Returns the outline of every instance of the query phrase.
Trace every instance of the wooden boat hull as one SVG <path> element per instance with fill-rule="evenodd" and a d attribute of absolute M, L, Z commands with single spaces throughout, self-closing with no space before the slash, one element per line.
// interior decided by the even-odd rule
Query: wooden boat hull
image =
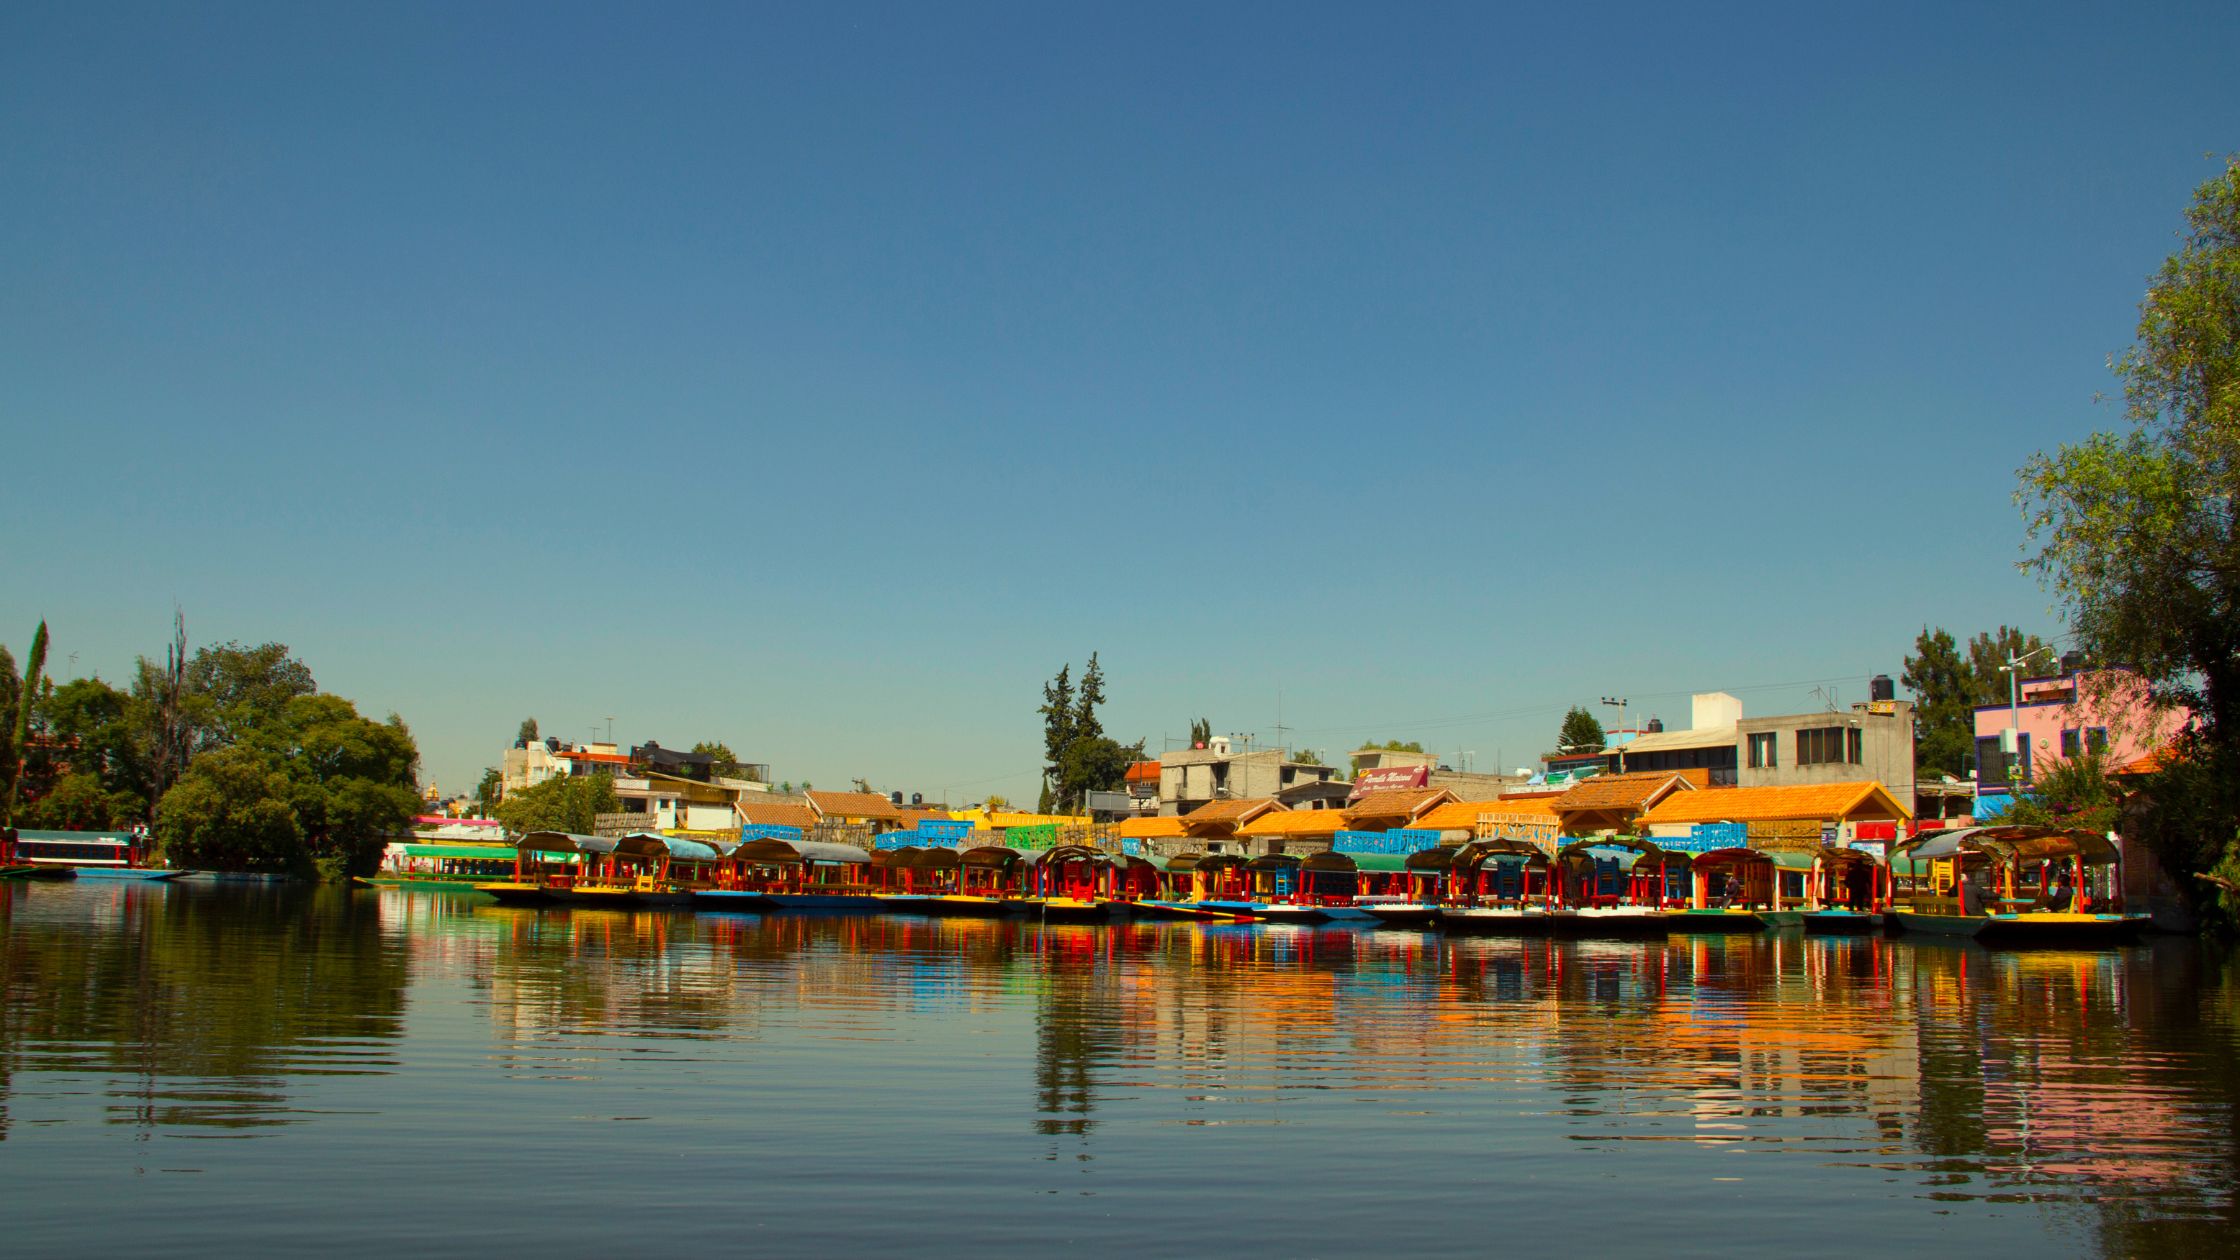
<path fill-rule="evenodd" d="M 1551 934 L 1576 939 L 1660 939 L 1668 934 L 1671 915 L 1666 911 L 1644 908 L 1615 907 L 1559 909 L 1552 914 L 1550 926 Z"/>
<path fill-rule="evenodd" d="M 1816 935 L 1871 935 L 1883 932 L 1885 925 L 1885 916 L 1881 913 L 1846 910 L 1803 911 L 1803 925 L 1806 933 Z"/>
<path fill-rule="evenodd" d="M 698 890 L 693 895 L 692 903 L 695 910 L 738 913 L 758 913 L 774 908 L 768 899 L 761 893 L 737 890 Z"/>
<path fill-rule="evenodd" d="M 1242 908 L 1240 903 L 1217 903 L 1174 901 L 1143 901 L 1136 903 L 1136 913 L 1143 917 L 1204 921 L 1247 922 L 1256 918 L 1247 908 Z"/>
<path fill-rule="evenodd" d="M 1438 923 L 1443 932 L 1460 935 L 1530 936 L 1548 934 L 1551 926 L 1551 916 L 1544 907 L 1443 907 L 1438 912 Z"/>
<path fill-rule="evenodd" d="M 540 885 L 506 881 L 497 881 L 476 884 L 474 890 L 493 897 L 499 904 L 515 906 L 545 907 L 557 904 L 549 891 Z"/>
<path fill-rule="evenodd" d="M 2136 940 L 2150 923 L 2146 915 L 2034 912 L 1970 916 L 1922 914 L 1900 910 L 1892 915 L 1902 932 L 1976 940 L 1988 946 L 2007 948 L 2066 948 L 2122 945 Z"/>
<path fill-rule="evenodd" d="M 925 904 L 919 908 L 923 913 L 947 917 L 997 918 L 1024 914 L 1034 907 L 1034 903 L 1024 898 L 1012 897 L 994 897 L 960 894 L 944 894 L 924 898 Z"/>
<path fill-rule="evenodd" d="M 1042 916 L 1046 922 L 1071 922 L 1080 923 L 1107 922 L 1125 911 L 1122 903 L 1101 900 L 1056 897 L 1045 899 L 1042 905 Z"/>
<path fill-rule="evenodd" d="M 880 898 L 867 894 L 835 893 L 762 893 L 770 909 L 787 912 L 870 913 L 881 909 Z"/>
<path fill-rule="evenodd" d="M 45 879 L 67 879 L 72 877 L 72 871 L 69 867 L 35 864 L 21 864 L 0 869 L 0 878 Z"/>
<path fill-rule="evenodd" d="M 1801 926 L 1802 911 L 1767 911 L 1736 909 L 1691 910 L 1673 911 L 1667 919 L 1667 932 L 1685 934 L 1729 934 L 1752 933 Z"/>
<path fill-rule="evenodd" d="M 356 876 L 354 882 L 362 886 L 376 888 L 396 888 L 427 891 L 468 892 L 479 891 L 483 882 L 463 877 L 417 878 L 406 876 L 376 876 Z"/>
<path fill-rule="evenodd" d="M 1439 922 L 1439 907 L 1432 903 L 1386 903 L 1357 907 L 1380 925 L 1414 929 L 1435 928 Z"/>

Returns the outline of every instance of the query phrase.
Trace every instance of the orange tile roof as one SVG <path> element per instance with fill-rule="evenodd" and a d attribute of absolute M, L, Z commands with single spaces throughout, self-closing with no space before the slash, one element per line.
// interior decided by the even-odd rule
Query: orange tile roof
<path fill-rule="evenodd" d="M 1413 818 L 1419 811 L 1454 799 L 1453 793 L 1446 789 L 1423 788 L 1370 792 L 1344 811 L 1352 820 Z"/>
<path fill-rule="evenodd" d="M 1612 775 L 1598 775 L 1576 784 L 1555 801 L 1554 807 L 1559 813 L 1593 809 L 1638 812 L 1653 804 L 1668 792 L 1683 790 L 1680 785 L 1696 786 L 1678 771 L 1652 771 Z"/>
<path fill-rule="evenodd" d="M 888 820 L 900 818 L 900 811 L 888 797 L 876 793 L 811 791 L 806 794 L 811 805 L 822 815 L 828 817 L 858 818 Z"/>
<path fill-rule="evenodd" d="M 791 826 L 807 830 L 815 827 L 818 820 L 814 811 L 806 804 L 790 802 L 761 802 L 741 801 L 736 810 L 748 825 Z"/>
<path fill-rule="evenodd" d="M 1238 828 L 1236 835 L 1287 837 L 1312 836 L 1330 836 L 1345 828 L 1348 821 L 1341 810 L 1277 810 L 1262 814 Z"/>
<path fill-rule="evenodd" d="M 1673 793 L 1642 815 L 1640 822 L 1650 825 L 1714 822 L 1789 821 L 1838 821 L 1859 817 L 1871 819 L 1910 819 L 1910 811 L 1888 793 L 1878 781 L 1856 781 L 1837 784 L 1722 788 Z"/>
<path fill-rule="evenodd" d="M 1241 822 L 1266 810 L 1284 808 L 1271 798 L 1245 798 L 1212 801 L 1182 816 L 1186 822 L 1195 823 L 1234 821 Z"/>
<path fill-rule="evenodd" d="M 1160 777 L 1161 765 L 1158 760 L 1132 762 L 1127 768 L 1124 778 L 1125 782 L 1156 782 Z"/>
<path fill-rule="evenodd" d="M 1504 798 L 1491 801 L 1454 801 L 1438 806 L 1415 820 L 1411 825 L 1420 829 L 1474 831 L 1482 814 L 1553 817 L 1552 798 Z"/>
<path fill-rule="evenodd" d="M 1124 839 L 1154 839 L 1179 838 L 1187 834 L 1181 817 L 1173 816 L 1153 816 L 1122 819 L 1118 825 L 1118 834 Z"/>

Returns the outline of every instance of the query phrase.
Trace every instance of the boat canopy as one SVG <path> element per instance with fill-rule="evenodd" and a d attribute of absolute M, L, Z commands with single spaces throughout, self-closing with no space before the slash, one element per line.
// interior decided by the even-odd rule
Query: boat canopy
<path fill-rule="evenodd" d="M 860 847 L 841 843 L 817 841 L 791 841 L 773 838 L 761 838 L 740 844 L 729 856 L 735 860 L 758 864 L 860 864 L 870 862 L 870 854 Z"/>
<path fill-rule="evenodd" d="M 76 831 L 62 830 L 20 829 L 15 832 L 17 840 L 24 841 L 129 847 L 134 837 L 128 832 Z"/>
<path fill-rule="evenodd" d="M 1359 853 L 1350 855 L 1355 870 L 1377 872 L 1397 872 L 1409 869 L 1408 862 L 1417 854 L 1366 854 Z M 1432 849 L 1417 852 L 1439 853 L 1448 850 Z"/>
<path fill-rule="evenodd" d="M 922 851 L 913 846 L 907 846 L 903 848 L 875 850 L 870 853 L 870 864 L 876 868 L 901 868 L 913 865 L 913 858 Z"/>
<path fill-rule="evenodd" d="M 1437 871 L 1451 869 L 1462 846 L 1446 845 L 1435 848 L 1419 850 L 1406 855 L 1403 868 L 1410 871 Z"/>
<path fill-rule="evenodd" d="M 1945 859 L 1973 851 L 2008 861 L 2023 861 L 2076 857 L 2092 864 L 2113 864 L 2119 856 L 2116 847 L 2104 834 L 2079 828 L 2058 828 L 2016 825 L 1997 825 L 1948 830 L 1917 838 L 1897 846 L 1899 854 L 1913 861 Z"/>
<path fill-rule="evenodd" d="M 1246 868 L 1252 870 L 1298 869 L 1302 864 L 1304 859 L 1298 855 L 1274 853 L 1254 857 L 1245 863 Z"/>
<path fill-rule="evenodd" d="M 1304 856 L 1299 863 L 1300 870 L 1314 872 L 1353 872 L 1361 869 L 1357 856 L 1331 851 L 1325 851 Z"/>
<path fill-rule="evenodd" d="M 962 856 L 956 849 L 939 846 L 930 846 L 919 848 L 910 848 L 899 851 L 907 855 L 902 865 L 918 869 L 957 870 L 962 864 Z"/>
<path fill-rule="evenodd" d="M 1039 854 L 1039 860 L 1045 863 L 1052 863 L 1083 860 L 1095 862 L 1108 862 L 1112 857 L 1102 851 L 1079 845 L 1061 845 Z"/>
<path fill-rule="evenodd" d="M 552 831 L 534 831 L 523 834 L 516 842 L 515 849 L 522 852 L 553 853 L 571 853 L 587 855 L 603 855 L 613 853 L 619 844 L 617 838 Z"/>
<path fill-rule="evenodd" d="M 1660 858 L 1665 852 L 1652 841 L 1644 837 L 1625 835 L 1582 837 L 1565 845 L 1557 854 L 1558 859 L 1567 861 L 1595 849 L 1625 850 L 1635 855 L 1636 861 Z"/>
<path fill-rule="evenodd" d="M 417 844 L 407 843 L 401 846 L 404 856 L 415 857 L 491 860 L 510 860 L 516 856 L 517 850 L 510 847 L 443 844 Z"/>
<path fill-rule="evenodd" d="M 1453 870 L 1478 870 L 1487 860 L 1508 857 L 1545 860 L 1546 854 L 1542 848 L 1525 840 L 1510 838 L 1495 838 L 1475 841 L 1463 846 L 1457 851 L 1453 860 Z"/>
<path fill-rule="evenodd" d="M 713 862 L 720 856 L 714 847 L 700 841 L 647 832 L 638 832 L 623 837 L 615 843 L 616 854 L 651 857 L 666 854 L 673 859 L 692 862 Z"/>
<path fill-rule="evenodd" d="M 959 866 L 1007 869 L 1018 864 L 1025 855 L 1021 851 L 1002 846 L 978 846 L 959 853 Z"/>

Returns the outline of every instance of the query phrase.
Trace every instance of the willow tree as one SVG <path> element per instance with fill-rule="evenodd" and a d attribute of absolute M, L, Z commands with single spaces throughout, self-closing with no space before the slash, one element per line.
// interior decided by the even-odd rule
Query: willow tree
<path fill-rule="evenodd" d="M 2036 552 L 2022 563 L 2061 599 L 2079 644 L 2100 659 L 2128 662 L 2142 671 L 2160 702 L 2191 706 L 2198 723 L 2176 752 L 2191 770 L 2160 785 L 2182 827 L 2150 830 L 2150 839 L 2179 877 L 2222 863 L 2226 879 L 2240 872 L 2234 844 L 2240 813 L 2240 666 L 2240 379 L 2240 157 L 2197 189 L 2178 247 L 2153 279 L 2141 307 L 2136 343 L 2113 364 L 2122 382 L 2128 428 L 2038 454 L 2021 468 L 2019 495 Z M 2221 785 L 2214 801 L 2174 799 L 2187 784 Z M 2158 785 L 2149 783 L 2145 798 L 2156 802 Z"/>
<path fill-rule="evenodd" d="M 13 719 L 12 749 L 15 758 L 9 769 L 5 822 L 13 826 L 22 781 L 28 764 L 28 741 L 32 715 L 38 701 L 48 642 L 48 629 L 42 618 L 30 646 Z"/>

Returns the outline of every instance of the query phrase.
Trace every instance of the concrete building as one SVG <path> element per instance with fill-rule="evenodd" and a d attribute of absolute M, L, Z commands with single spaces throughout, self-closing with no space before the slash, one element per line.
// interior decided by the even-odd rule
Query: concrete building
<path fill-rule="evenodd" d="M 1737 728 L 1742 718 L 1742 703 L 1730 693 L 1698 693 L 1691 697 L 1691 722 L 1687 730 L 1663 731 L 1652 721 L 1643 733 L 1604 753 L 1603 760 L 1607 772 L 1630 772 L 1704 770 L 1711 786 L 1729 786 L 1737 782 L 1738 752 Z"/>
<path fill-rule="evenodd" d="M 1208 747 L 1168 751 L 1159 758 L 1158 813 L 1167 816 L 1185 815 L 1213 801 L 1271 797 L 1299 783 L 1330 781 L 1337 773 L 1335 768 L 1287 760 L 1282 749 L 1234 751 L 1229 740 L 1218 737 L 1208 741 Z"/>
<path fill-rule="evenodd" d="M 1880 783 L 1893 799 L 1911 809 L 1915 799 L 1914 705 L 1909 701 L 1879 700 L 1851 705 L 1850 710 L 1743 719 L 1738 723 L 1739 787 L 1807 786 L 1869 781 Z"/>
<path fill-rule="evenodd" d="M 613 743 L 567 744 L 553 736 L 540 741 L 517 741 L 501 758 L 501 796 L 559 777 L 579 776 L 592 773 L 622 773 L 630 767 L 630 759 Z"/>

